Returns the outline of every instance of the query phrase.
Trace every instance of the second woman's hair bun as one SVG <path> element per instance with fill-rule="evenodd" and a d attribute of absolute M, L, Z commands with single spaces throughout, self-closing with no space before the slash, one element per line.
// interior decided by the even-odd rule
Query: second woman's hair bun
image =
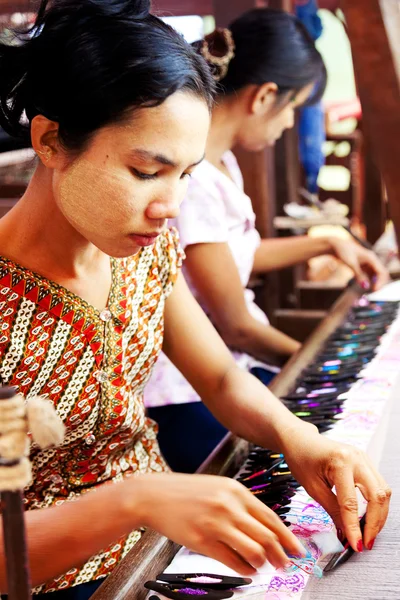
<path fill-rule="evenodd" d="M 217 28 L 198 43 L 198 50 L 207 62 L 209 65 L 213 76 L 216 81 L 221 81 L 227 74 L 230 62 L 235 55 L 235 45 L 231 31 L 228 29 L 221 29 Z"/>

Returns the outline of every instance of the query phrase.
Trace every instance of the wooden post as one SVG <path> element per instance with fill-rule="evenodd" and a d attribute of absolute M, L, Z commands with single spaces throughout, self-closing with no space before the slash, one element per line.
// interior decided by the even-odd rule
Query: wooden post
<path fill-rule="evenodd" d="M 256 226 L 262 238 L 268 238 L 276 236 L 272 221 L 276 215 L 275 170 L 275 154 L 273 148 L 268 148 L 263 151 L 255 153 L 250 153 L 240 149 L 234 150 L 244 178 L 245 190 L 251 199 L 256 218 Z M 277 272 L 271 272 L 262 277 L 261 284 L 255 288 L 257 302 L 273 322 L 274 314 L 279 305 L 279 276 Z"/>
<path fill-rule="evenodd" d="M 11 492 L 1 492 L 1 501 L 4 545 L 4 549 L 6 556 L 6 565 L 8 592 L 8 600 L 31 600 L 31 590 L 27 549 L 25 535 L 25 527 L 23 503 L 23 495 L 21 491 Z M 0 459 L 1 466 L 9 466 L 5 463 Z M 9 465 L 14 466 L 15 463 Z"/>
<path fill-rule="evenodd" d="M 29 0 L 0 0 L 0 14 L 10 14 L 18 12 L 36 12 L 39 3 Z"/>
<path fill-rule="evenodd" d="M 387 210 L 387 204 L 385 199 L 381 173 L 377 166 L 372 153 L 373 144 L 361 123 L 361 127 L 363 134 L 363 171 L 362 175 L 364 200 L 363 207 L 363 222 L 366 228 L 366 236 L 369 243 L 374 244 L 384 232 L 386 221 L 388 217 Z"/>
<path fill-rule="evenodd" d="M 14 491 L 1 491 L 1 503 L 2 521 L 8 592 L 8 600 L 31 600 L 31 589 L 27 547 L 25 533 L 25 528 L 23 502 L 23 496 L 22 491 L 18 490 Z M 6 401 L 14 397 L 16 393 L 14 388 L 0 387 L 0 401 Z M 7 469 L 12 468 L 20 464 L 20 459 L 8 459 L 0 457 L 0 469 Z"/>
<path fill-rule="evenodd" d="M 269 0 L 267 4 L 269 6 L 268 7 L 279 10 L 283 10 L 287 12 L 292 12 L 293 8 L 293 0 Z"/>
<path fill-rule="evenodd" d="M 398 161 L 400 154 L 400 43 L 399 39 L 400 19 L 400 0 L 342 0 L 342 7 L 345 14 L 352 51 L 358 87 L 363 113 L 363 125 L 371 142 L 372 150 L 381 173 L 387 190 L 390 214 L 393 220 L 399 243 L 400 229 L 400 172 Z"/>
<path fill-rule="evenodd" d="M 252 8 L 265 8 L 271 4 L 266 0 L 228 0 L 214 0 L 214 15 L 218 26 L 223 27 L 227 26 L 236 18 L 246 11 Z"/>

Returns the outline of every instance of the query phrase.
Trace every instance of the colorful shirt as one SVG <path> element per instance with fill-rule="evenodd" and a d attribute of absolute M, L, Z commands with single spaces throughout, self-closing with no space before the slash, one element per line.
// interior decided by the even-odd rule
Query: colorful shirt
<path fill-rule="evenodd" d="M 66 437 L 61 447 L 41 450 L 33 444 L 31 453 L 34 481 L 25 491 L 24 502 L 28 510 L 60 504 L 92 490 L 104 482 L 118 482 L 126 476 L 167 469 L 158 449 L 155 423 L 146 418 L 143 403 L 143 390 L 162 345 L 164 302 L 171 291 L 182 261 L 182 252 L 179 247 L 176 232 L 165 231 L 157 240 L 155 244 L 126 259 L 111 259 L 112 283 L 107 309 L 100 312 L 70 291 L 4 258 L 0 258 L 0 376 L 3 384 L 14 386 L 27 397 L 39 394 L 51 400 L 66 426 Z M 140 538 L 141 532 L 134 531 L 82 565 L 39 587 L 34 592 L 51 592 L 105 577 Z"/>
<path fill-rule="evenodd" d="M 232 152 L 226 152 L 223 157 L 223 162 L 229 172 L 230 178 L 208 161 L 204 161 L 194 170 L 187 194 L 181 206 L 179 217 L 171 222 L 177 227 L 183 248 L 197 243 L 227 243 L 229 247 L 238 270 L 244 291 L 247 308 L 254 318 L 264 324 L 268 324 L 268 320 L 264 312 L 255 304 L 253 292 L 247 288 L 253 267 L 255 253 L 260 244 L 260 237 L 255 226 L 255 216 L 249 196 L 245 195 L 242 175 L 235 157 Z M 145 392 L 145 405 L 151 407 L 200 401 L 199 396 L 165 355 L 161 354 Z M 234 357 L 241 367 L 247 369 L 261 364 L 252 357 L 244 353 L 234 352 Z M 188 273 L 183 265 L 183 272 L 192 292 L 207 313 L 207 306 L 201 301 Z M 278 372 L 276 367 L 268 366 L 268 369 Z"/>

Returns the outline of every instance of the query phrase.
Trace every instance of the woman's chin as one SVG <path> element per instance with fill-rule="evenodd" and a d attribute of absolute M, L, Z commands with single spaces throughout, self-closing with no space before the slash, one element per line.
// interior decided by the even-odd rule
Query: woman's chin
<path fill-rule="evenodd" d="M 104 244 L 96 243 L 92 242 L 100 251 L 109 256 L 113 258 L 120 259 L 126 258 L 134 255 L 140 252 L 140 250 L 143 248 L 136 243 L 129 239 L 128 244 L 125 237 L 124 243 L 118 244 Z"/>

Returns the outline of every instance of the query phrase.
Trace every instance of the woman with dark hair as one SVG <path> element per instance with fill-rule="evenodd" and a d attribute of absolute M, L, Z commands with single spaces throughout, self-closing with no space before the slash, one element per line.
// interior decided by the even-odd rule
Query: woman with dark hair
<path fill-rule="evenodd" d="M 43 0 L 34 29 L 17 47 L 0 46 L 0 125 L 13 135 L 29 136 L 40 161 L 24 196 L 0 222 L 0 374 L 2 382 L 27 396 L 40 394 L 51 400 L 67 428 L 62 447 L 42 450 L 32 445 L 33 481 L 24 494 L 30 562 L 35 595 L 62 599 L 87 599 L 139 538 L 143 527 L 152 528 L 181 544 L 221 561 L 238 572 L 251 574 L 268 559 L 276 567 L 287 563 L 287 552 L 301 554 L 298 540 L 274 514 L 237 482 L 224 478 L 170 473 L 158 449 L 154 422 L 145 417 L 142 392 L 161 347 L 227 427 L 254 442 L 283 450 L 295 475 L 331 513 L 356 550 L 362 544 L 356 511 L 349 510 L 358 484 L 370 502 L 364 544 L 371 544 L 386 519 L 390 491 L 364 454 L 322 438 L 313 427 L 298 420 L 252 376 L 239 368 L 188 290 L 179 271 L 182 255 L 175 233 L 165 228 L 166 220 L 177 216 L 188 177 L 204 155 L 213 87 L 206 63 L 169 26 L 150 14 L 147 0 Z M 0 588 L 7 593 L 3 550 L 0 563 Z M 337 498 L 330 490 L 336 484 Z"/>
<path fill-rule="evenodd" d="M 193 173 L 179 216 L 173 223 L 177 228 L 186 254 L 184 273 L 192 291 L 228 346 L 232 348 L 238 364 L 254 373 L 267 385 L 278 371 L 278 367 L 299 349 L 300 343 L 270 325 L 266 316 L 254 302 L 254 293 L 246 287 L 252 274 L 256 276 L 302 262 L 319 255 L 332 253 L 350 267 L 361 282 L 368 276 L 376 276 L 375 288 L 388 280 L 387 272 L 374 254 L 355 243 L 332 237 L 312 238 L 307 236 L 261 240 L 255 226 L 255 218 L 250 199 L 244 192 L 242 175 L 231 149 L 238 146 L 255 152 L 275 143 L 285 129 L 293 127 L 295 108 L 319 101 L 326 87 L 326 71 L 323 61 L 306 29 L 298 19 L 288 13 L 265 8 L 248 11 L 232 23 L 229 30 L 217 30 L 193 45 L 201 55 L 206 58 L 217 82 L 217 98 L 206 148 L 206 159 Z M 145 402 L 151 416 L 160 424 L 159 443 L 166 460 L 176 471 L 194 472 L 225 434 L 226 430 L 214 417 L 201 401 L 199 396 L 165 355 L 161 355 L 145 394 Z"/>

